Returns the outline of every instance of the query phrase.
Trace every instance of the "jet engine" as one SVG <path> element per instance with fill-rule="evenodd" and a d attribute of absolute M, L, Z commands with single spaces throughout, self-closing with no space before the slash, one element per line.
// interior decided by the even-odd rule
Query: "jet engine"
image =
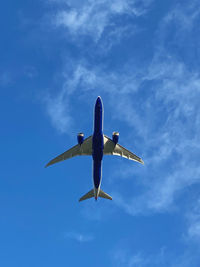
<path fill-rule="evenodd" d="M 81 145 L 83 143 L 84 139 L 84 134 L 82 133 L 78 133 L 77 138 L 78 144 Z"/>
<path fill-rule="evenodd" d="M 112 137 L 113 142 L 116 144 L 118 143 L 119 137 L 119 132 L 113 132 Z"/>

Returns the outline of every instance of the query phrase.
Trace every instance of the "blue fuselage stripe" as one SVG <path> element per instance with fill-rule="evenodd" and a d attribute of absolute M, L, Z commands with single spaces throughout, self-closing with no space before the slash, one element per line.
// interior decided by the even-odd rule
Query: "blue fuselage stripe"
<path fill-rule="evenodd" d="M 94 118 L 94 129 L 92 146 L 93 150 L 92 156 L 93 158 L 93 177 L 94 185 L 97 189 L 100 186 L 102 174 L 102 167 L 103 149 L 104 145 L 103 140 L 103 107 L 102 102 L 100 98 L 97 98 L 96 105 L 95 103 Z"/>

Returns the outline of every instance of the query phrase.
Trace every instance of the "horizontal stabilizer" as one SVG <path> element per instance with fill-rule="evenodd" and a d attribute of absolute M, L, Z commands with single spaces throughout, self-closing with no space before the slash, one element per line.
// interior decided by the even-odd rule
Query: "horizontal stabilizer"
<path fill-rule="evenodd" d="M 100 197 L 112 200 L 112 197 L 106 193 L 102 190 L 100 188 L 99 197 Z"/>
<path fill-rule="evenodd" d="M 94 189 L 91 190 L 79 199 L 79 202 L 90 198 L 94 197 Z"/>

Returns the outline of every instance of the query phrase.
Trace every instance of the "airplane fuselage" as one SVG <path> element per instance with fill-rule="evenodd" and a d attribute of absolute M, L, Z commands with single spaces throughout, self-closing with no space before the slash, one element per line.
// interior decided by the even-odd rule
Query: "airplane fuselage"
<path fill-rule="evenodd" d="M 93 134 L 85 139 L 83 133 L 78 133 L 77 138 L 78 144 L 74 146 L 58 156 L 53 159 L 46 164 L 46 168 L 47 167 L 58 162 L 72 158 L 72 157 L 86 155 L 92 156 L 93 160 L 93 188 L 79 199 L 79 202 L 93 197 L 97 200 L 98 196 L 99 197 L 112 200 L 112 197 L 106 193 L 101 189 L 100 190 L 102 175 L 102 160 L 104 155 L 115 155 L 119 156 L 135 161 L 139 162 L 143 164 L 143 160 L 133 153 L 119 144 L 118 145 L 119 133 L 114 131 L 111 139 L 107 136 L 103 134 L 103 104 L 101 98 L 102 97 L 98 97 L 95 104 L 94 111 L 94 130 Z"/>
<path fill-rule="evenodd" d="M 94 191 L 95 199 L 99 198 L 98 197 L 101 182 L 102 172 L 102 166 L 103 150 L 104 146 L 103 133 L 103 105 L 100 97 L 98 97 L 95 105 L 94 116 L 94 129 L 92 143 L 92 147 L 93 167 L 93 175 Z"/>

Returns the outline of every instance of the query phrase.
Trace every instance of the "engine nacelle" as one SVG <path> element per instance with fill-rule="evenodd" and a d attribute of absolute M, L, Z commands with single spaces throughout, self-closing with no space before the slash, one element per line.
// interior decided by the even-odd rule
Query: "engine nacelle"
<path fill-rule="evenodd" d="M 117 144 L 119 139 L 119 132 L 113 132 L 112 139 L 115 144 Z"/>
<path fill-rule="evenodd" d="M 78 133 L 77 138 L 78 144 L 81 145 L 83 143 L 84 139 L 84 134 L 82 133 Z"/>

